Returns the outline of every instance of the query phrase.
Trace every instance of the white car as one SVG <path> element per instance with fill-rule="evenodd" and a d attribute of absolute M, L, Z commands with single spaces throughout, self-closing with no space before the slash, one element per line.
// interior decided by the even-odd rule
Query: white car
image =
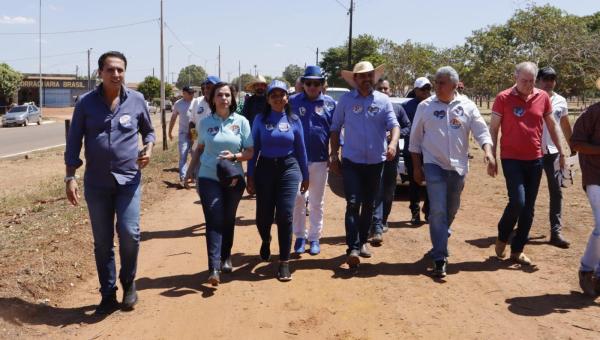
<path fill-rule="evenodd" d="M 325 90 L 325 94 L 333 98 L 336 102 L 337 103 L 342 95 L 345 93 L 350 92 L 350 90 L 346 88 L 332 87 L 328 87 L 326 91 Z"/>
<path fill-rule="evenodd" d="M 398 169 L 397 184 L 398 186 L 408 181 L 408 175 L 404 160 L 404 157 L 401 156 L 399 160 L 397 168 Z M 393 105 L 400 105 L 410 100 L 412 98 L 389 97 Z M 399 141 L 399 147 L 398 152 L 403 152 L 405 140 L 402 137 Z"/>

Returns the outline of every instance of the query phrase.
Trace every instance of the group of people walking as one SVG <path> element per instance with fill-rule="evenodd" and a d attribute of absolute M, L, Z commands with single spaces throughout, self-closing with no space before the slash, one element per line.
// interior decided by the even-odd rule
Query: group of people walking
<path fill-rule="evenodd" d="M 595 226 L 583 258 L 579 276 L 582 289 L 591 296 L 600 293 L 600 104 L 593 105 L 583 114 L 571 132 L 565 99 L 553 92 L 557 75 L 550 67 L 540 69 L 528 61 L 515 67 L 515 85 L 497 95 L 489 128 L 474 102 L 458 92 L 461 83 L 457 72 L 449 66 L 439 68 L 433 78 L 435 87 L 426 76 L 416 79 L 410 100 L 401 104 L 391 103 L 389 82 L 382 80 L 384 66 L 375 67 L 369 62 L 360 62 L 351 70 L 342 71 L 341 76 L 353 89 L 336 101 L 324 93 L 325 78 L 319 66 L 307 66 L 301 80 L 303 90 L 290 96 L 286 82 L 275 80 L 268 84 L 261 77 L 247 87 L 255 94 L 247 99 L 242 111 L 238 110 L 236 88 L 211 75 L 203 84 L 203 97 L 193 99 L 193 89 L 184 87 L 182 99 L 175 104 L 168 137 L 179 116 L 179 181 L 186 186 L 195 181 L 205 219 L 209 284 L 218 285 L 222 275 L 233 270 L 231 259 L 237 209 L 245 190 L 256 197 L 256 223 L 261 242 L 257 250 L 262 260 L 267 261 L 271 258 L 271 226 L 275 221 L 279 248 L 279 263 L 276 277 L 281 281 L 291 281 L 290 256 L 292 252 L 319 255 L 323 225 L 325 188 L 329 172 L 342 177 L 345 199 L 346 262 L 350 268 L 358 268 L 362 258 L 373 256 L 367 242 L 382 244 L 392 204 L 399 158 L 404 157 L 409 173 L 411 223 L 421 224 L 421 212 L 429 224 L 432 247 L 428 254 L 432 261 L 432 275 L 445 277 L 449 258 L 448 241 L 469 167 L 469 143 L 471 136 L 483 150 L 488 175 L 495 177 L 498 172 L 498 146 L 509 199 L 499 223 L 495 252 L 502 259 L 510 242 L 510 259 L 522 265 L 531 265 L 532 261 L 524 252 L 533 219 L 533 213 L 542 172 L 546 170 L 551 197 L 550 223 L 552 244 L 564 248 L 570 246 L 562 233 L 561 180 L 567 172 L 565 156 L 579 152 L 584 185 L 594 211 Z M 75 170 L 83 164 L 79 157 L 83 138 L 86 145 L 85 193 L 91 220 L 102 300 L 96 312 L 108 313 L 117 308 L 115 267 L 112 241 L 115 227 L 118 231 L 122 264 L 120 278 L 124 291 L 122 307 L 132 309 L 137 300 L 134 281 L 139 240 L 140 170 L 149 162 L 155 137 L 147 109 L 140 94 L 122 86 L 127 62 L 120 52 L 107 52 L 98 61 L 102 84 L 79 100 L 76 106 L 65 152 L 67 197 L 75 205 L 79 197 Z M 426 199 L 421 211 L 419 190 L 426 183 Z M 145 147 L 138 152 L 137 133 L 142 134 Z M 562 134 L 571 142 L 571 153 L 561 141 Z M 191 162 L 187 163 L 187 156 L 194 143 Z M 406 147 L 400 151 L 400 138 Z M 241 164 L 247 160 L 246 172 Z"/>

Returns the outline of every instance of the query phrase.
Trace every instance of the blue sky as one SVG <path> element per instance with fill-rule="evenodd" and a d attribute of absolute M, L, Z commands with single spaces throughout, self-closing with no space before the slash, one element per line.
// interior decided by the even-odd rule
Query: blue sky
<path fill-rule="evenodd" d="M 210 74 L 216 74 L 218 47 L 220 43 L 222 54 L 222 77 L 225 81 L 238 75 L 238 61 L 242 61 L 242 73 L 253 72 L 255 64 L 260 73 L 273 76 L 280 75 L 287 64 L 314 64 L 316 47 L 322 50 L 343 44 L 348 34 L 347 0 L 311 0 L 291 1 L 257 0 L 253 1 L 231 0 L 164 0 L 165 21 L 170 29 L 165 30 L 165 69 L 176 73 L 189 62 L 205 67 Z M 399 43 L 409 39 L 442 47 L 448 47 L 462 43 L 473 30 L 504 22 L 519 8 L 523 8 L 532 1 L 518 0 L 457 0 L 451 1 L 355 0 L 354 36 L 365 33 L 390 39 Z M 123 51 L 128 58 L 127 81 L 139 81 L 154 71 L 159 76 L 159 23 L 154 21 L 122 28 L 82 33 L 42 35 L 43 73 L 74 73 L 78 64 L 80 75 L 87 72 L 87 49 L 92 48 L 92 69 L 101 52 L 112 49 Z M 42 32 L 57 32 L 91 29 L 135 23 L 160 18 L 159 0 L 42 0 Z M 39 0 L 0 0 L 0 62 L 5 62 L 21 72 L 38 72 L 38 35 L 13 35 L 17 33 L 38 32 Z M 600 0 L 549 0 L 535 2 L 539 5 L 549 3 L 572 14 L 585 15 L 600 11 Z M 170 44 L 170 62 L 166 63 Z"/>

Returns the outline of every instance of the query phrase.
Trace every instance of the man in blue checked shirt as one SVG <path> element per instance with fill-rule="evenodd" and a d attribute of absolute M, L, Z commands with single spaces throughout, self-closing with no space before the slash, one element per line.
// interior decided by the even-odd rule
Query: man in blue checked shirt
<path fill-rule="evenodd" d="M 83 95 L 76 104 L 67 140 L 65 155 L 66 173 L 65 181 L 67 198 L 73 206 L 79 204 L 79 192 L 76 171 L 83 163 L 79 156 L 84 139 L 86 164 L 84 176 L 84 193 L 88 208 L 94 240 L 94 250 L 102 298 L 100 305 L 96 308 L 96 314 L 110 314 L 120 307 L 116 299 L 116 273 L 113 240 L 116 227 L 118 236 L 121 265 L 119 276 L 124 292 L 121 309 L 131 311 L 138 300 L 134 281 L 136 273 L 140 236 L 141 169 L 149 163 L 155 136 L 145 100 L 141 93 L 128 89 L 123 85 L 127 63 L 125 56 L 121 52 L 111 51 L 102 55 L 98 61 L 98 69 L 102 82 L 96 89 Z M 138 134 L 142 135 L 144 147 L 142 151 L 138 151 Z"/>
<path fill-rule="evenodd" d="M 292 112 L 300 118 L 303 127 L 304 139 L 308 160 L 308 169 L 311 180 L 306 195 L 298 192 L 294 209 L 293 226 L 296 239 L 293 251 L 298 254 L 304 253 L 307 240 L 310 244 L 309 254 L 314 255 L 320 254 L 320 247 L 319 240 L 322 234 L 323 220 L 324 193 L 328 175 L 328 163 L 330 128 L 336 104 L 334 99 L 329 96 L 321 94 L 325 80 L 319 66 L 308 66 L 300 79 L 303 92 L 293 95 L 289 100 Z M 309 229 L 306 228 L 306 199 L 308 199 L 308 206 L 310 210 L 309 223 Z"/>
<path fill-rule="evenodd" d="M 353 269 L 360 264 L 360 257 L 371 257 L 371 253 L 367 245 L 369 230 L 372 222 L 375 196 L 381 179 L 384 161 L 393 159 L 396 154 L 400 132 L 399 125 L 390 100 L 388 96 L 373 89 L 383 72 L 383 65 L 375 69 L 371 63 L 363 61 L 355 65 L 353 71 L 342 71 L 342 76 L 354 89 L 341 97 L 334 113 L 331 129 L 331 148 L 330 161 L 332 172 L 343 176 L 344 189 L 347 203 L 345 219 L 347 250 L 347 263 Z M 344 143 L 341 162 L 338 154 L 340 146 L 340 131 L 344 128 Z M 386 131 L 390 131 L 391 137 L 389 144 L 386 137 Z"/>

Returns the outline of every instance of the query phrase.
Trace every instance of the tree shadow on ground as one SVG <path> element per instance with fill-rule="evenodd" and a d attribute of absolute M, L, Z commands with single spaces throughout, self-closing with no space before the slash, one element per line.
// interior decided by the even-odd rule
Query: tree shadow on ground
<path fill-rule="evenodd" d="M 96 305 L 90 305 L 72 308 L 68 308 L 56 307 L 28 302 L 16 297 L 9 298 L 0 298 L 0 317 L 8 323 L 19 326 L 28 325 L 46 325 L 56 327 L 64 327 L 75 324 L 91 324 L 99 322 L 106 318 L 107 315 L 93 315 Z"/>
<path fill-rule="evenodd" d="M 198 231 L 205 229 L 205 223 L 197 224 L 186 228 L 173 230 L 153 231 L 141 231 L 141 241 L 147 241 L 153 239 L 168 239 L 175 238 L 196 237 L 205 236 L 205 233 L 201 233 Z"/>
<path fill-rule="evenodd" d="M 547 294 L 535 296 L 516 297 L 504 300 L 508 305 L 508 310 L 517 315 L 537 317 L 555 313 L 563 314 L 593 306 L 600 307 L 600 304 L 594 301 L 594 299 L 579 292 L 571 291 L 570 294 Z"/>

